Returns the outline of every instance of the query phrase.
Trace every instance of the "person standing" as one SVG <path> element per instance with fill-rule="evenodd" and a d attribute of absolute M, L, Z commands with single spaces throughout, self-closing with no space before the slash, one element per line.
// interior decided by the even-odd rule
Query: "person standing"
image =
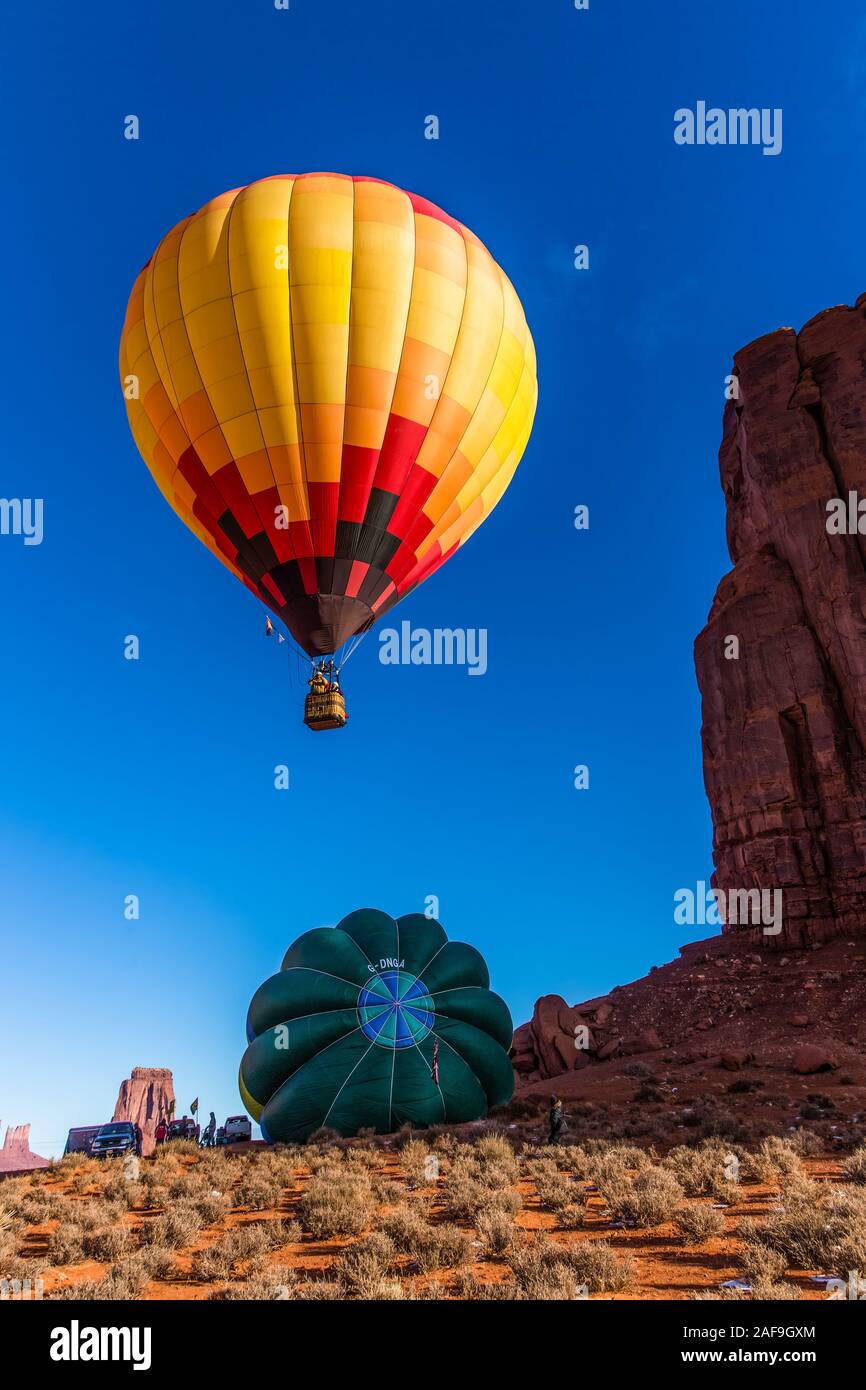
<path fill-rule="evenodd" d="M 567 1127 L 563 1111 L 562 1102 L 557 1096 L 552 1095 L 550 1100 L 549 1115 L 549 1126 L 548 1145 L 558 1145 L 561 1141 L 562 1134 Z"/>

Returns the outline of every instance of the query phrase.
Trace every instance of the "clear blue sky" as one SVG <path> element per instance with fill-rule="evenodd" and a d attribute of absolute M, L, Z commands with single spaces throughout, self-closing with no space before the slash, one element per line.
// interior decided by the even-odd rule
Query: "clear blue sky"
<path fill-rule="evenodd" d="M 866 289 L 863 259 L 866 25 L 857 5 L 643 3 L 475 0 L 292 0 L 288 13 L 263 0 L 71 5 L 53 0 L 8 15 L 4 110 L 4 433 L 0 495 L 45 498 L 44 544 L 0 536 L 3 653 L 0 824 L 3 1049 L 0 1116 L 33 1123 L 34 1148 L 56 1152 L 69 1125 L 105 1119 L 133 1064 L 172 1066 L 182 1107 L 196 1094 L 222 1118 L 240 1108 L 235 1082 L 248 1000 L 295 935 L 365 904 L 408 913 L 438 894 L 445 929 L 481 948 L 517 1023 L 545 991 L 579 1001 L 672 957 L 687 933 L 673 923 L 673 891 L 710 875 L 710 823 L 702 785 L 693 642 L 728 563 L 716 461 L 725 375 L 738 345 Z M 521 296 L 539 353 L 540 402 L 533 438 L 505 501 L 464 550 L 392 615 L 420 625 L 488 628 L 489 672 L 380 666 L 371 636 L 346 668 L 352 723 L 339 735 L 308 733 L 279 648 L 262 638 L 263 608 L 188 534 L 160 497 L 129 436 L 117 378 L 117 341 L 131 281 L 163 232 L 214 194 L 268 174 L 322 169 L 379 176 L 427 196 L 475 230 L 507 271 Z M 784 108 L 783 152 L 674 145 L 674 110 L 697 103 Z M 574 532 L 573 507 L 590 504 L 591 531 Z M 590 271 L 572 269 L 574 244 L 590 245 Z M 141 636 L 141 661 L 123 660 L 125 634 Z M 273 790 L 273 766 L 288 763 L 292 789 Z M 590 790 L 572 789 L 574 764 L 590 765 Z M 141 140 L 123 140 L 123 116 L 140 116 Z M 140 894 L 141 920 L 124 920 L 123 900 Z M 440 141 L 424 140 L 424 116 L 440 116 Z"/>

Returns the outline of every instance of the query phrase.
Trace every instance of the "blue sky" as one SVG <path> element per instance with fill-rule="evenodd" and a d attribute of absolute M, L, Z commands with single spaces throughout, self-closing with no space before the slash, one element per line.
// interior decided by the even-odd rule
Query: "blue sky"
<path fill-rule="evenodd" d="M 56 1152 L 70 1124 L 104 1120 L 133 1064 L 172 1066 L 181 1108 L 196 1094 L 221 1117 L 240 1109 L 235 1082 L 248 1000 L 296 934 L 366 904 L 409 913 L 437 894 L 446 930 L 479 946 L 518 1023 L 541 992 L 586 999 L 671 957 L 689 932 L 673 922 L 673 892 L 711 873 L 711 828 L 703 790 L 692 644 L 728 563 L 716 461 L 725 375 L 740 344 L 862 292 L 866 26 L 854 5 L 833 7 L 832 22 L 806 0 L 787 0 L 783 18 L 744 0 L 710 11 L 687 0 L 645 4 L 444 0 L 293 0 L 287 13 L 262 0 L 71 6 L 53 1 L 6 19 L 11 68 L 2 95 L 6 170 L 3 496 L 44 498 L 44 543 L 0 536 L 3 650 L 0 875 L 4 1039 L 0 1111 L 4 1122 L 33 1121 L 33 1148 Z M 216 193 L 268 174 L 323 169 L 380 176 L 436 201 L 480 236 L 517 286 L 538 348 L 540 395 L 534 435 L 505 501 L 466 547 L 387 620 L 488 629 L 489 671 L 381 666 L 372 634 L 346 668 L 351 724 L 340 734 L 314 736 L 300 724 L 300 694 L 279 648 L 261 638 L 264 610 L 184 529 L 160 497 L 129 435 L 115 368 L 119 330 L 133 277 L 165 230 Z M 673 111 L 696 104 L 783 108 L 783 150 L 675 145 Z M 125 634 L 141 637 L 141 661 L 123 660 Z M 590 790 L 572 789 L 574 764 L 590 765 Z M 274 764 L 290 766 L 290 790 L 273 790 Z M 573 530 L 576 504 L 590 505 L 590 531 Z M 575 244 L 590 246 L 590 270 L 572 268 Z M 124 897 L 140 895 L 140 921 L 124 920 Z M 140 117 L 140 141 L 123 140 L 123 118 Z M 440 140 L 424 140 L 424 118 L 439 115 Z"/>

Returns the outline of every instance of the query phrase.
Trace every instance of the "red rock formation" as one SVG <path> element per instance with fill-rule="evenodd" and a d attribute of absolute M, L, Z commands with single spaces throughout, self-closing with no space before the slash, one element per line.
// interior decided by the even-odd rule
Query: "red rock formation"
<path fill-rule="evenodd" d="M 734 569 L 721 581 L 705 628 L 696 641 L 695 662 L 703 704 L 702 742 L 705 784 L 713 818 L 716 889 L 782 889 L 782 930 L 777 934 L 740 924 L 754 940 L 776 950 L 866 932 L 866 535 L 828 534 L 827 501 L 854 493 L 866 499 L 866 294 L 854 305 L 824 310 L 798 333 L 782 328 L 744 347 L 734 358 L 739 399 L 727 402 L 719 461 L 727 509 L 727 536 Z M 739 640 L 739 655 L 731 658 L 731 636 Z"/>
<path fill-rule="evenodd" d="M 0 1172 L 22 1172 L 49 1166 L 49 1160 L 31 1152 L 29 1145 L 30 1124 L 23 1124 L 15 1126 L 8 1126 L 2 1149 L 0 1149 Z"/>
<path fill-rule="evenodd" d="M 148 1155 L 155 1148 L 155 1129 L 160 1117 L 167 1119 L 172 1112 L 175 1100 L 171 1070 L 166 1068 L 134 1067 L 130 1079 L 122 1081 L 112 1120 L 129 1120 L 141 1127 L 143 1138 L 143 1152 Z"/>
<path fill-rule="evenodd" d="M 660 1131 L 676 1137 L 676 1125 L 691 1123 L 677 1114 L 665 1116 L 664 1106 L 696 1105 L 718 1113 L 726 1134 L 722 1112 L 736 1113 L 748 1123 L 755 1119 L 763 1133 L 784 1132 L 798 1121 L 803 1106 L 822 1106 L 835 1124 L 839 1107 L 857 1127 L 855 1137 L 866 1139 L 866 941 L 837 938 L 808 950 L 783 953 L 757 951 L 744 935 L 731 932 L 681 946 L 679 957 L 632 982 L 612 989 L 607 997 L 576 1005 L 574 1011 L 590 1023 L 594 1050 L 583 1054 L 583 1065 L 565 1067 L 558 1049 L 544 1051 L 558 1069 L 549 1076 L 534 1040 L 538 1025 L 553 1026 L 552 995 L 514 1035 L 513 1059 L 517 1101 L 543 1104 L 552 1092 L 580 1107 L 598 1108 L 600 1131 L 609 1137 L 613 1122 L 642 1123 L 658 1101 Z M 647 1083 L 650 1095 L 638 1094 Z"/>

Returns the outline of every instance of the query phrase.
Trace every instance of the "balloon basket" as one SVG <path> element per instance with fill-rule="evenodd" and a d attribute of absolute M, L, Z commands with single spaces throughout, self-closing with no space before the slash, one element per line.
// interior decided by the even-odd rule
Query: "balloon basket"
<path fill-rule="evenodd" d="M 343 694 L 339 691 L 328 691 L 322 693 L 312 692 L 306 696 L 304 708 L 304 721 L 307 726 L 315 731 L 340 728 L 346 724 L 348 718 Z"/>

